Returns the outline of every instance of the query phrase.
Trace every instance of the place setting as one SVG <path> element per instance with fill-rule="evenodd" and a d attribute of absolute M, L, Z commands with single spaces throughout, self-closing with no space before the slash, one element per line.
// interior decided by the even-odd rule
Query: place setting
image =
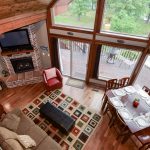
<path fill-rule="evenodd" d="M 150 97 L 146 92 L 141 89 L 138 93 L 140 95 L 141 99 L 143 99 L 148 106 L 150 107 Z"/>
<path fill-rule="evenodd" d="M 133 120 L 133 116 L 129 111 L 129 110 L 125 108 L 121 108 L 117 110 L 119 114 L 124 120 L 128 121 Z"/>
<path fill-rule="evenodd" d="M 110 98 L 110 101 L 113 106 L 118 108 L 119 107 L 124 107 L 123 103 L 121 102 L 119 97 L 112 97 L 114 98 Z"/>
<path fill-rule="evenodd" d="M 134 120 L 139 127 L 142 128 L 150 126 L 150 112 L 146 113 L 145 115 L 141 115 L 135 118 L 134 119 Z"/>
<path fill-rule="evenodd" d="M 112 89 L 112 93 L 116 96 L 117 96 L 121 97 L 126 95 L 126 91 L 122 88 L 119 89 L 113 90 Z"/>
<path fill-rule="evenodd" d="M 150 98 L 146 98 L 148 99 L 145 99 L 146 104 L 150 107 Z"/>
<path fill-rule="evenodd" d="M 128 86 L 123 89 L 129 94 L 135 93 L 136 91 L 136 89 L 132 86 Z"/>
<path fill-rule="evenodd" d="M 138 93 L 142 99 L 148 99 L 149 97 L 149 96 L 146 92 L 141 89 L 141 90 L 138 91 Z"/>

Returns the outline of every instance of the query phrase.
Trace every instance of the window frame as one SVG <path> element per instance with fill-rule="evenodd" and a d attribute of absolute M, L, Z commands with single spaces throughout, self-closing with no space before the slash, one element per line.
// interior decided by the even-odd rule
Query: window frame
<path fill-rule="evenodd" d="M 59 24 L 56 24 L 54 19 L 55 15 L 54 17 L 54 12 L 53 7 L 55 7 L 55 4 L 58 3 L 56 2 L 60 0 L 56 0 L 56 1 L 51 8 L 48 9 L 48 10 L 51 15 L 50 14 L 51 18 L 51 27 L 55 27 L 67 29 L 71 29 L 79 31 L 85 31 L 94 32 L 95 28 L 95 25 L 97 13 L 98 8 L 97 5 L 99 0 L 97 0 L 96 8 L 95 13 L 95 17 L 93 25 L 93 28 L 88 28 L 80 27 L 76 26 L 78 27 L 74 26 L 68 25 Z"/>
<path fill-rule="evenodd" d="M 104 81 L 105 79 L 105 81 L 109 79 L 113 79 L 110 77 L 102 77 L 100 80 L 99 75 L 100 64 L 102 49 L 102 47 L 105 46 L 115 47 L 123 49 L 123 48 L 130 51 L 134 51 L 141 52 L 141 53 L 138 58 L 134 67 L 130 75 L 130 79 L 132 77 L 136 69 L 137 64 L 138 66 L 139 61 L 141 58 L 143 51 L 138 49 L 133 49 L 125 47 L 113 45 L 105 44 L 98 44 L 97 49 L 98 52 L 99 50 L 99 54 L 95 53 L 100 56 L 98 57 L 100 58 L 96 57 L 96 62 L 98 63 L 95 63 L 95 67 L 94 67 L 97 72 L 95 72 L 93 76 L 96 77 L 97 80 Z M 98 51 L 99 46 L 100 48 Z"/>
<path fill-rule="evenodd" d="M 141 59 L 136 66 L 132 76 L 131 77 L 131 82 L 132 84 L 135 79 L 135 78 L 138 74 L 141 63 L 141 62 L 145 61 L 143 59 L 144 55 L 148 53 L 148 45 L 150 48 L 150 34 L 148 38 L 143 37 L 139 37 L 135 36 L 119 34 L 115 33 L 102 32 L 101 29 L 102 24 L 102 19 L 104 12 L 104 6 L 105 0 L 97 0 L 96 16 L 95 17 L 94 30 L 90 31 L 92 30 L 88 31 L 86 27 L 86 30 L 85 30 L 78 28 L 69 27 L 65 26 L 58 26 L 52 23 L 53 18 L 51 12 L 51 10 L 54 5 L 57 1 L 58 0 L 52 0 L 48 7 L 47 15 L 48 15 L 47 23 L 47 27 L 49 36 L 48 35 L 49 39 L 50 53 L 53 53 L 53 46 L 51 46 L 51 39 L 55 37 L 56 38 L 63 38 L 67 39 L 80 41 L 87 42 L 91 43 L 91 46 L 89 54 L 89 60 L 87 74 L 86 82 L 89 83 L 90 79 L 92 79 L 93 78 L 94 66 L 96 54 L 96 49 L 99 44 L 109 45 L 112 46 L 116 46 L 124 48 L 139 49 L 142 53 Z M 124 40 L 134 41 L 139 42 L 144 42 L 146 46 L 142 47 L 141 46 L 129 45 L 125 45 L 120 43 L 108 42 L 104 42 L 96 39 L 97 34 L 98 35 L 102 35 L 106 37 L 111 37 L 117 40 L 119 39 Z M 88 40 L 83 38 L 83 39 L 72 36 L 65 36 L 58 34 L 52 34 L 50 33 L 50 29 L 59 29 L 63 31 L 75 32 L 80 33 L 88 33 L 93 35 L 93 39 L 88 41 L 86 41 Z M 52 59 L 52 55 L 50 55 L 51 57 Z"/>
<path fill-rule="evenodd" d="M 99 30 L 97 34 L 110 35 L 114 37 L 118 37 L 119 36 L 129 39 L 131 38 L 136 40 L 137 39 L 138 39 L 141 40 L 139 39 L 147 41 L 150 35 L 150 31 L 147 36 L 142 36 L 138 35 L 140 36 L 137 35 L 125 33 L 118 32 L 112 31 L 106 31 L 102 29 L 104 17 L 105 15 L 105 5 L 107 0 L 101 0 L 104 1 L 104 6 L 101 12 L 102 14 L 100 21 L 100 26 Z"/>

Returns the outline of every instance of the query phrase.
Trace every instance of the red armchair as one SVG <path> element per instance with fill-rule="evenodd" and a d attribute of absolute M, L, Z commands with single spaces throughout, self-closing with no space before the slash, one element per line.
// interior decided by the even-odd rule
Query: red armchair
<path fill-rule="evenodd" d="M 47 69 L 43 71 L 43 73 L 44 83 L 47 91 L 51 91 L 62 87 L 63 85 L 63 80 L 61 72 L 56 68 L 49 68 L 51 69 Z"/>

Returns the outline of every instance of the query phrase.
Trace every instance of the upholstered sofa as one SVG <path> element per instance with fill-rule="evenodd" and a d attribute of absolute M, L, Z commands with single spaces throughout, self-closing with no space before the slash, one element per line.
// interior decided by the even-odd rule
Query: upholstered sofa
<path fill-rule="evenodd" d="M 33 122 L 22 113 L 21 110 L 17 109 L 16 109 L 11 112 L 8 114 L 13 114 L 18 117 L 20 118 L 19 125 L 17 126 L 17 130 L 15 131 L 8 130 L 6 127 L 2 127 L 1 123 L 2 121 L 0 123 L 0 147 L 4 148 L 2 149 L 5 150 L 14 150 L 14 146 L 15 148 L 15 150 L 61 150 L 61 147 L 49 136 L 44 132 L 41 128 L 34 124 L 34 122 Z M 35 147 L 27 148 L 27 149 L 22 146 L 15 138 L 16 135 L 28 135 L 35 141 L 36 145 Z M 17 145 L 19 144 L 20 146 Z M 5 116 L 4 117 L 5 119 Z"/>

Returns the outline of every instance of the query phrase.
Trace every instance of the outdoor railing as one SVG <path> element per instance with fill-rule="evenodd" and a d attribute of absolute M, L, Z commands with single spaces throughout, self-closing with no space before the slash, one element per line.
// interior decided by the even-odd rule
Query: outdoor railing
<path fill-rule="evenodd" d="M 117 54 L 115 58 L 116 60 L 120 60 L 125 59 L 132 61 L 136 61 L 138 58 L 140 54 L 140 52 L 132 50 L 133 49 L 129 49 L 117 48 L 118 53 Z M 59 40 L 61 44 L 59 45 L 64 45 L 60 48 L 64 48 L 65 47 L 67 49 L 78 50 L 84 52 L 84 51 L 87 47 L 87 44 L 80 42 L 72 41 L 61 39 Z M 101 56 L 108 56 L 110 54 L 112 47 L 103 45 L 101 53 Z"/>
<path fill-rule="evenodd" d="M 63 47 L 59 47 L 63 49 L 65 47 L 67 49 L 78 50 L 82 52 L 84 52 L 87 47 L 87 44 L 82 42 L 71 41 L 62 39 L 59 40 L 61 46 Z"/>
<path fill-rule="evenodd" d="M 138 58 L 140 54 L 140 52 L 136 51 L 131 50 L 133 49 L 128 49 L 118 48 L 118 50 L 117 48 L 118 52 L 115 58 L 115 59 L 119 60 L 123 58 L 133 61 L 136 61 Z M 110 54 L 112 47 L 108 46 L 104 46 L 102 47 L 102 51 L 101 55 L 105 55 L 105 56 Z"/>

